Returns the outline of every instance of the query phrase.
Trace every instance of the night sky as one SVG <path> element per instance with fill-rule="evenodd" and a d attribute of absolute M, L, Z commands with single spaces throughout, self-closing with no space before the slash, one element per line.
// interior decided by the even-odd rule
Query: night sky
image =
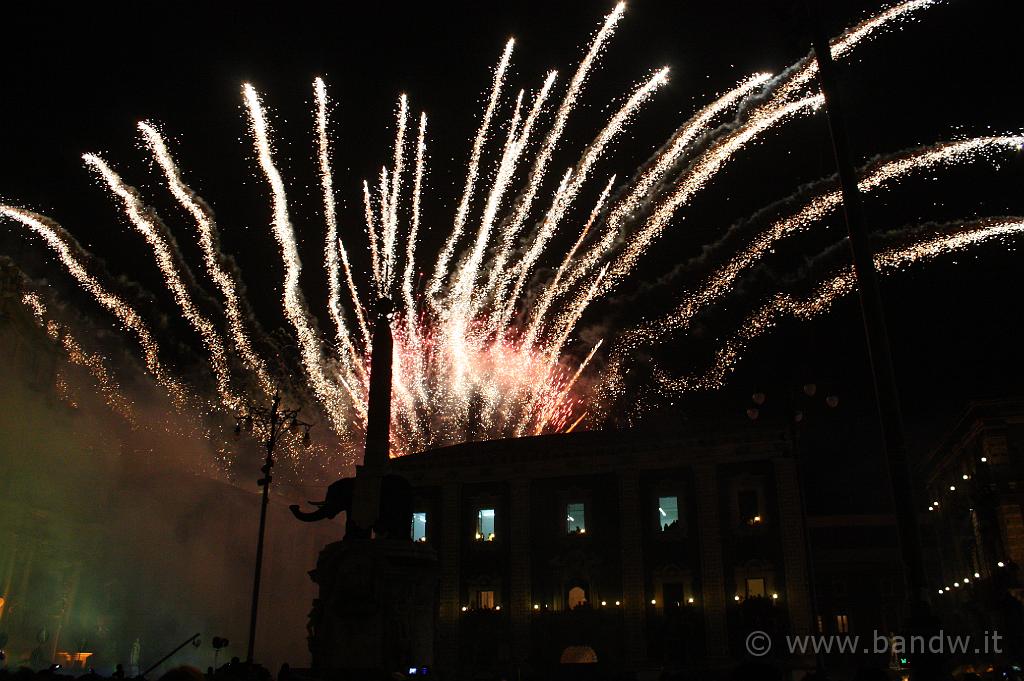
<path fill-rule="evenodd" d="M 414 111 L 428 111 L 431 160 L 424 224 L 429 228 L 419 253 L 432 252 L 450 224 L 492 67 L 509 35 L 517 38 L 509 87 L 536 89 L 548 68 L 558 68 L 563 86 L 610 4 L 574 2 L 359 4 L 288 3 L 273 10 L 189 4 L 69 12 L 54 5 L 8 23 L 0 50 L 4 94 L 0 114 L 0 197 L 53 215 L 109 265 L 155 292 L 162 290 L 143 240 L 131 231 L 79 162 L 81 152 L 99 151 L 167 217 L 196 265 L 185 222 L 161 190 L 137 145 L 134 123 L 144 118 L 162 122 L 189 182 L 216 208 L 226 250 L 238 256 L 252 300 L 268 328 L 280 325 L 278 259 L 270 232 L 267 192 L 255 166 L 241 105 L 240 84 L 251 80 L 274 111 L 279 160 L 289 182 L 295 227 L 304 240 L 304 287 L 325 327 L 319 198 L 314 172 L 310 81 L 324 75 L 334 100 L 335 184 L 339 193 L 340 225 L 351 252 L 361 253 L 360 185 L 390 154 L 395 98 L 406 91 Z M 916 21 L 858 48 L 842 69 L 851 141 L 859 159 L 959 137 L 1021 131 L 1019 95 L 1024 58 L 1019 49 L 1023 4 L 1009 0 L 951 0 L 917 15 Z M 603 163 L 577 204 L 588 211 L 610 172 L 626 178 L 694 111 L 753 71 L 779 71 L 806 54 L 808 39 L 798 14 L 782 2 L 678 2 L 632 1 L 570 124 L 550 175 L 570 164 L 611 112 L 605 107 L 662 64 L 672 66 L 671 83 L 649 103 Z M 1019 349 L 1023 314 L 1016 243 L 994 243 L 883 279 L 893 350 L 911 444 L 920 451 L 950 426 L 950 419 L 970 398 L 1018 394 L 1024 366 Z M 689 277 L 635 292 L 696 255 L 735 222 L 835 170 L 825 120 L 820 112 L 769 134 L 733 162 L 677 221 L 617 299 L 595 307 L 583 326 L 628 327 L 641 315 L 667 310 Z M 873 433 L 868 375 L 859 310 L 851 297 L 815 323 L 786 323 L 753 346 L 725 391 L 659 403 L 655 422 L 716 416 L 742 419 L 754 388 L 775 396 L 810 379 L 842 397 L 839 432 L 855 434 L 835 451 L 858 448 L 856 433 Z M 1017 154 L 993 169 L 989 163 L 913 177 L 902 188 L 870 197 L 865 209 L 871 230 L 886 231 L 910 224 L 992 215 L 1024 215 L 1024 159 Z M 733 316 L 710 316 L 693 333 L 653 350 L 655 360 L 669 369 L 699 368 L 709 360 L 714 339 L 730 335 Z M 72 301 L 77 296 L 43 247 L 0 229 L 0 253 L 12 255 L 32 276 L 49 278 Z M 839 213 L 813 234 L 785 244 L 770 266 L 785 275 L 842 237 L 845 228 Z M 878 9 L 877 2 L 829 1 L 824 21 L 832 36 Z M 769 292 L 758 279 L 728 303 L 737 310 L 748 309 Z"/>

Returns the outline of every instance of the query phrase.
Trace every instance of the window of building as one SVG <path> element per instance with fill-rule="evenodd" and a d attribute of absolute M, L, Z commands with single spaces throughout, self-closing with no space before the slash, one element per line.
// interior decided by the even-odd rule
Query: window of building
<path fill-rule="evenodd" d="M 679 510 L 678 497 L 674 496 L 659 496 L 658 502 L 659 527 L 664 531 L 678 527 L 679 523 Z"/>
<path fill-rule="evenodd" d="M 496 514 L 494 509 L 479 509 L 477 516 L 476 539 L 482 541 L 494 541 L 495 537 L 495 522 Z"/>
<path fill-rule="evenodd" d="M 412 514 L 411 529 L 411 537 L 413 542 L 426 542 L 427 540 L 426 532 L 427 522 L 427 512 L 415 512 Z"/>
<path fill-rule="evenodd" d="M 836 614 L 836 629 L 837 633 L 848 633 L 848 616 L 845 614 Z"/>
<path fill-rule="evenodd" d="M 758 490 L 746 489 L 748 490 L 740 490 L 737 494 L 737 499 L 739 514 L 741 522 L 750 525 L 756 525 L 762 523 L 762 517 L 760 509 Z"/>
<path fill-rule="evenodd" d="M 567 533 L 572 534 L 586 534 L 585 504 L 581 502 L 574 502 L 566 504 L 566 523 Z"/>
<path fill-rule="evenodd" d="M 663 601 L 665 609 L 672 609 L 681 608 L 684 603 L 684 589 L 682 583 L 664 583 L 662 588 L 663 596 Z"/>
<path fill-rule="evenodd" d="M 765 580 L 762 578 L 746 578 L 746 598 L 763 597 L 766 595 L 765 584 Z"/>
<path fill-rule="evenodd" d="M 587 603 L 586 591 L 581 587 L 577 586 L 570 589 L 568 593 L 568 599 L 567 604 L 569 610 L 579 607 Z"/>
<path fill-rule="evenodd" d="M 824 628 L 823 617 L 820 615 L 816 615 L 816 622 L 817 630 L 819 634 L 824 634 Z"/>
<path fill-rule="evenodd" d="M 492 590 L 482 590 L 476 592 L 476 607 L 479 609 L 493 609 L 495 606 L 495 592 Z"/>

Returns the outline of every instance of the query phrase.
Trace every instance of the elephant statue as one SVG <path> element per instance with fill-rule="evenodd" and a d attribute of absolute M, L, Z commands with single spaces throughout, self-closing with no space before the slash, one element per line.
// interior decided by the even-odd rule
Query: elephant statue
<path fill-rule="evenodd" d="M 360 528 L 353 521 L 351 512 L 356 485 L 356 478 L 352 477 L 340 479 L 329 486 L 324 501 L 309 503 L 318 508 L 310 512 L 303 511 L 298 505 L 290 505 L 290 510 L 297 519 L 304 522 L 312 522 L 336 517 L 342 511 L 346 512 L 346 539 L 370 538 L 370 529 L 378 538 L 401 539 L 411 539 L 410 527 L 413 508 L 411 486 L 405 478 L 391 473 L 382 477 L 380 481 L 379 508 L 375 525 L 371 528 Z"/>

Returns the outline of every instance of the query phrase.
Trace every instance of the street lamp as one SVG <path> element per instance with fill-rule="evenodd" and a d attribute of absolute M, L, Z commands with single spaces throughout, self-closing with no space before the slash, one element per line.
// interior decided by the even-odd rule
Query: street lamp
<path fill-rule="evenodd" d="M 797 481 L 799 503 L 803 532 L 811 607 L 811 632 L 815 629 L 819 609 L 810 533 L 807 520 L 806 503 L 803 487 L 799 441 L 799 428 L 804 419 L 805 413 L 803 405 L 809 406 L 815 402 L 815 397 L 818 393 L 818 385 L 813 382 L 807 382 L 798 388 L 794 386 L 786 392 L 786 403 L 782 406 L 789 411 L 789 424 Z M 758 420 L 761 410 L 768 400 L 768 395 L 759 389 L 751 398 L 755 406 L 746 408 L 746 414 L 751 421 Z M 839 396 L 830 393 L 822 400 L 828 409 L 835 409 L 839 403 Z M 816 651 L 816 666 L 819 671 L 824 671 L 824 660 L 820 651 Z M 772 599 L 777 600 L 779 595 L 773 592 Z M 737 594 L 736 601 L 741 600 Z"/>
<path fill-rule="evenodd" d="M 244 430 L 259 437 L 265 436 L 263 443 L 266 450 L 266 459 L 260 470 L 263 475 L 256 483 L 262 488 L 262 494 L 250 616 L 250 622 L 246 662 L 251 665 L 254 660 L 254 650 L 266 522 L 266 516 L 269 499 L 269 486 L 272 479 L 271 470 L 274 465 L 273 455 L 277 443 L 287 433 L 296 433 L 303 429 L 302 442 L 305 447 L 310 444 L 310 429 L 313 424 L 302 421 L 298 418 L 300 408 L 288 409 L 281 408 L 280 393 L 275 393 L 271 406 L 267 408 L 247 403 L 236 417 L 235 434 L 237 438 Z"/>

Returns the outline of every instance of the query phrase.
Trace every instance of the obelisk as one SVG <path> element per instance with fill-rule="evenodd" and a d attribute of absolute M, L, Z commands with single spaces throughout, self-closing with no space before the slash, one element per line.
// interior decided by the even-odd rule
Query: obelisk
<path fill-rule="evenodd" d="M 383 477 L 387 472 L 390 455 L 390 435 L 393 339 L 390 326 L 393 309 L 391 301 L 386 298 L 379 298 L 375 307 L 373 327 L 366 435 L 362 465 L 357 467 L 356 482 L 352 505 L 353 521 L 362 533 L 368 534 L 377 521 L 380 513 L 381 483 Z"/>

